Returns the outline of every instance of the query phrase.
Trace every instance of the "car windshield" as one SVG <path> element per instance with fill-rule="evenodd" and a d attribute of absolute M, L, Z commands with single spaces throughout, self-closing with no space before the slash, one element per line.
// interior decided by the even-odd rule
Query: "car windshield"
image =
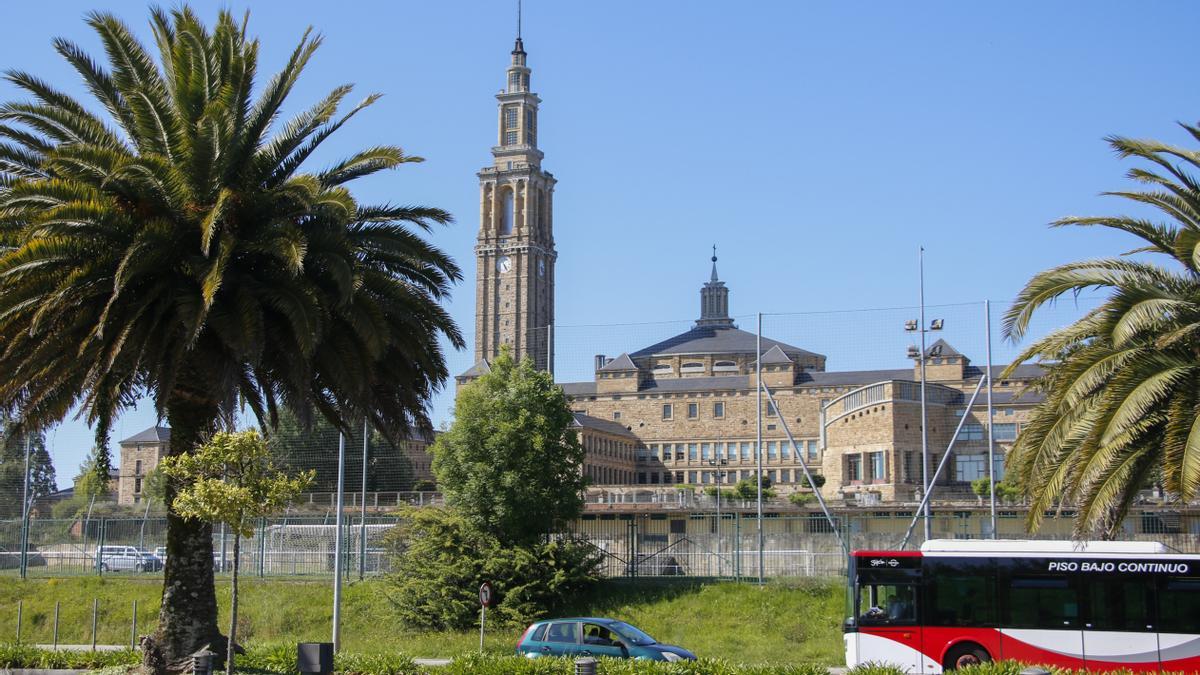
<path fill-rule="evenodd" d="M 635 645 L 649 645 L 657 643 L 654 639 L 639 629 L 633 626 L 623 622 L 613 622 L 609 626 L 621 636 L 630 642 Z"/>

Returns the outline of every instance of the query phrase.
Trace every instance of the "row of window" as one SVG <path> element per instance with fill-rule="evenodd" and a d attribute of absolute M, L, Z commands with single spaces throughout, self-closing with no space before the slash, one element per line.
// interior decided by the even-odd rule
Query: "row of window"
<path fill-rule="evenodd" d="M 583 436 L 583 446 L 585 451 L 599 455 L 619 458 L 624 459 L 632 459 L 634 454 L 632 444 L 620 442 L 606 437 L 589 435 Z"/>
<path fill-rule="evenodd" d="M 757 461 L 756 443 L 752 441 L 738 441 L 734 442 L 704 442 L 649 444 L 646 449 L 638 451 L 638 459 L 642 461 L 660 459 L 664 462 L 703 462 L 713 460 L 732 462 L 744 462 Z M 794 447 L 787 441 L 764 441 L 765 459 L 789 461 L 793 459 L 812 461 L 819 459 L 819 445 L 817 439 L 799 439 Z"/>
<path fill-rule="evenodd" d="M 856 483 L 883 481 L 887 479 L 885 453 L 881 451 L 858 454 L 846 455 L 845 482 Z"/>
<path fill-rule="evenodd" d="M 700 404 L 695 402 L 686 403 L 686 415 L 687 419 L 699 419 L 700 415 Z M 714 401 L 712 407 L 712 417 L 716 419 L 721 419 L 725 417 L 725 402 L 721 401 Z M 675 407 L 674 404 L 668 403 L 662 405 L 662 420 L 674 420 Z M 770 417 L 776 416 L 776 409 L 769 401 L 765 405 L 766 415 Z M 619 420 L 622 414 L 618 411 L 613 413 L 613 420 Z"/>
<path fill-rule="evenodd" d="M 705 470 L 699 471 L 692 470 L 688 471 L 637 472 L 637 484 L 685 484 L 700 485 L 723 484 L 732 485 L 741 480 L 752 480 L 756 472 L 752 470 L 743 470 L 717 471 Z M 778 469 L 763 470 L 769 484 L 789 484 L 793 483 L 808 484 L 802 470 Z"/>
<path fill-rule="evenodd" d="M 593 484 L 605 485 L 628 484 L 632 482 L 633 478 L 633 472 L 603 466 L 585 465 L 584 470 L 584 476 Z"/>

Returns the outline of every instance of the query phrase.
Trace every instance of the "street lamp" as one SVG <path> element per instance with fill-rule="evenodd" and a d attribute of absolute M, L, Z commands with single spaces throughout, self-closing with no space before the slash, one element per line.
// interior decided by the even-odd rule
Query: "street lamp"
<path fill-rule="evenodd" d="M 718 565 L 717 568 L 717 576 L 720 577 L 722 572 L 721 539 L 721 513 L 720 509 L 721 499 L 721 492 L 727 472 L 718 468 L 713 472 L 716 479 L 716 517 L 717 521 L 716 530 L 716 552 Z M 708 465 L 715 467 L 722 467 L 727 465 L 728 460 L 724 458 L 708 459 Z"/>
<path fill-rule="evenodd" d="M 941 331 L 944 326 L 944 319 L 932 319 L 926 329 L 925 318 L 923 275 L 923 250 L 922 248 L 921 268 L 920 318 L 916 320 L 906 320 L 904 326 L 905 332 L 920 332 L 920 347 L 909 345 L 907 352 L 908 357 L 917 359 L 919 364 L 920 382 L 922 466 L 923 496 L 928 494 L 931 487 L 928 478 L 929 463 L 928 452 L 926 403 L 926 333 L 933 331 Z M 930 504 L 931 500 L 925 498 L 924 519 L 925 540 L 931 539 Z M 941 345 L 937 345 L 928 351 L 928 355 L 939 356 L 942 350 Z"/>

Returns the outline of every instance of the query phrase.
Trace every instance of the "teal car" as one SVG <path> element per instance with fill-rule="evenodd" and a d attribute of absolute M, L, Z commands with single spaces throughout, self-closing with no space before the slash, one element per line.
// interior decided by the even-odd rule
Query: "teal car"
<path fill-rule="evenodd" d="M 538 658 L 543 656 L 627 658 L 660 661 L 696 660 L 695 655 L 681 647 L 659 643 L 641 630 L 624 622 L 605 618 L 585 617 L 554 619 L 535 622 L 526 629 L 517 645 L 517 653 L 528 658 Z"/>

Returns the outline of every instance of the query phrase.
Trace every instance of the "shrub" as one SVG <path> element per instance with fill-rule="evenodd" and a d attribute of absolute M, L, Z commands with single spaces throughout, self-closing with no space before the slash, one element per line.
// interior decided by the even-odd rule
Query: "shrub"
<path fill-rule="evenodd" d="M 812 665 L 739 665 L 720 660 L 703 659 L 698 661 L 670 663 L 627 659 L 605 659 L 598 659 L 597 671 L 601 675 L 828 675 L 828 668 Z M 472 654 L 457 658 L 447 667 L 439 671 L 448 675 L 569 675 L 574 672 L 572 658 L 544 658 L 530 659 L 517 656 L 505 656 Z"/>
<path fill-rule="evenodd" d="M 907 671 L 904 667 L 893 664 L 880 662 L 868 662 L 859 665 L 847 671 L 847 675 L 906 675 Z"/>
<path fill-rule="evenodd" d="M 806 492 L 793 492 L 788 497 L 788 501 L 794 505 L 799 506 L 805 506 L 810 504 L 816 502 L 816 497 L 814 494 Z"/>
<path fill-rule="evenodd" d="M 524 545 L 504 545 L 494 536 L 475 529 L 453 509 L 427 507 L 407 510 L 405 523 L 390 530 L 384 541 L 392 555 L 392 573 L 389 577 L 390 597 L 400 620 L 411 626 L 438 630 L 467 628 L 476 625 L 479 612 L 477 589 L 484 580 L 491 583 L 496 597 L 494 610 L 488 615 L 501 625 L 523 624 L 561 608 L 567 600 L 585 591 L 599 580 L 597 568 L 602 555 L 590 544 L 561 540 Z"/>

